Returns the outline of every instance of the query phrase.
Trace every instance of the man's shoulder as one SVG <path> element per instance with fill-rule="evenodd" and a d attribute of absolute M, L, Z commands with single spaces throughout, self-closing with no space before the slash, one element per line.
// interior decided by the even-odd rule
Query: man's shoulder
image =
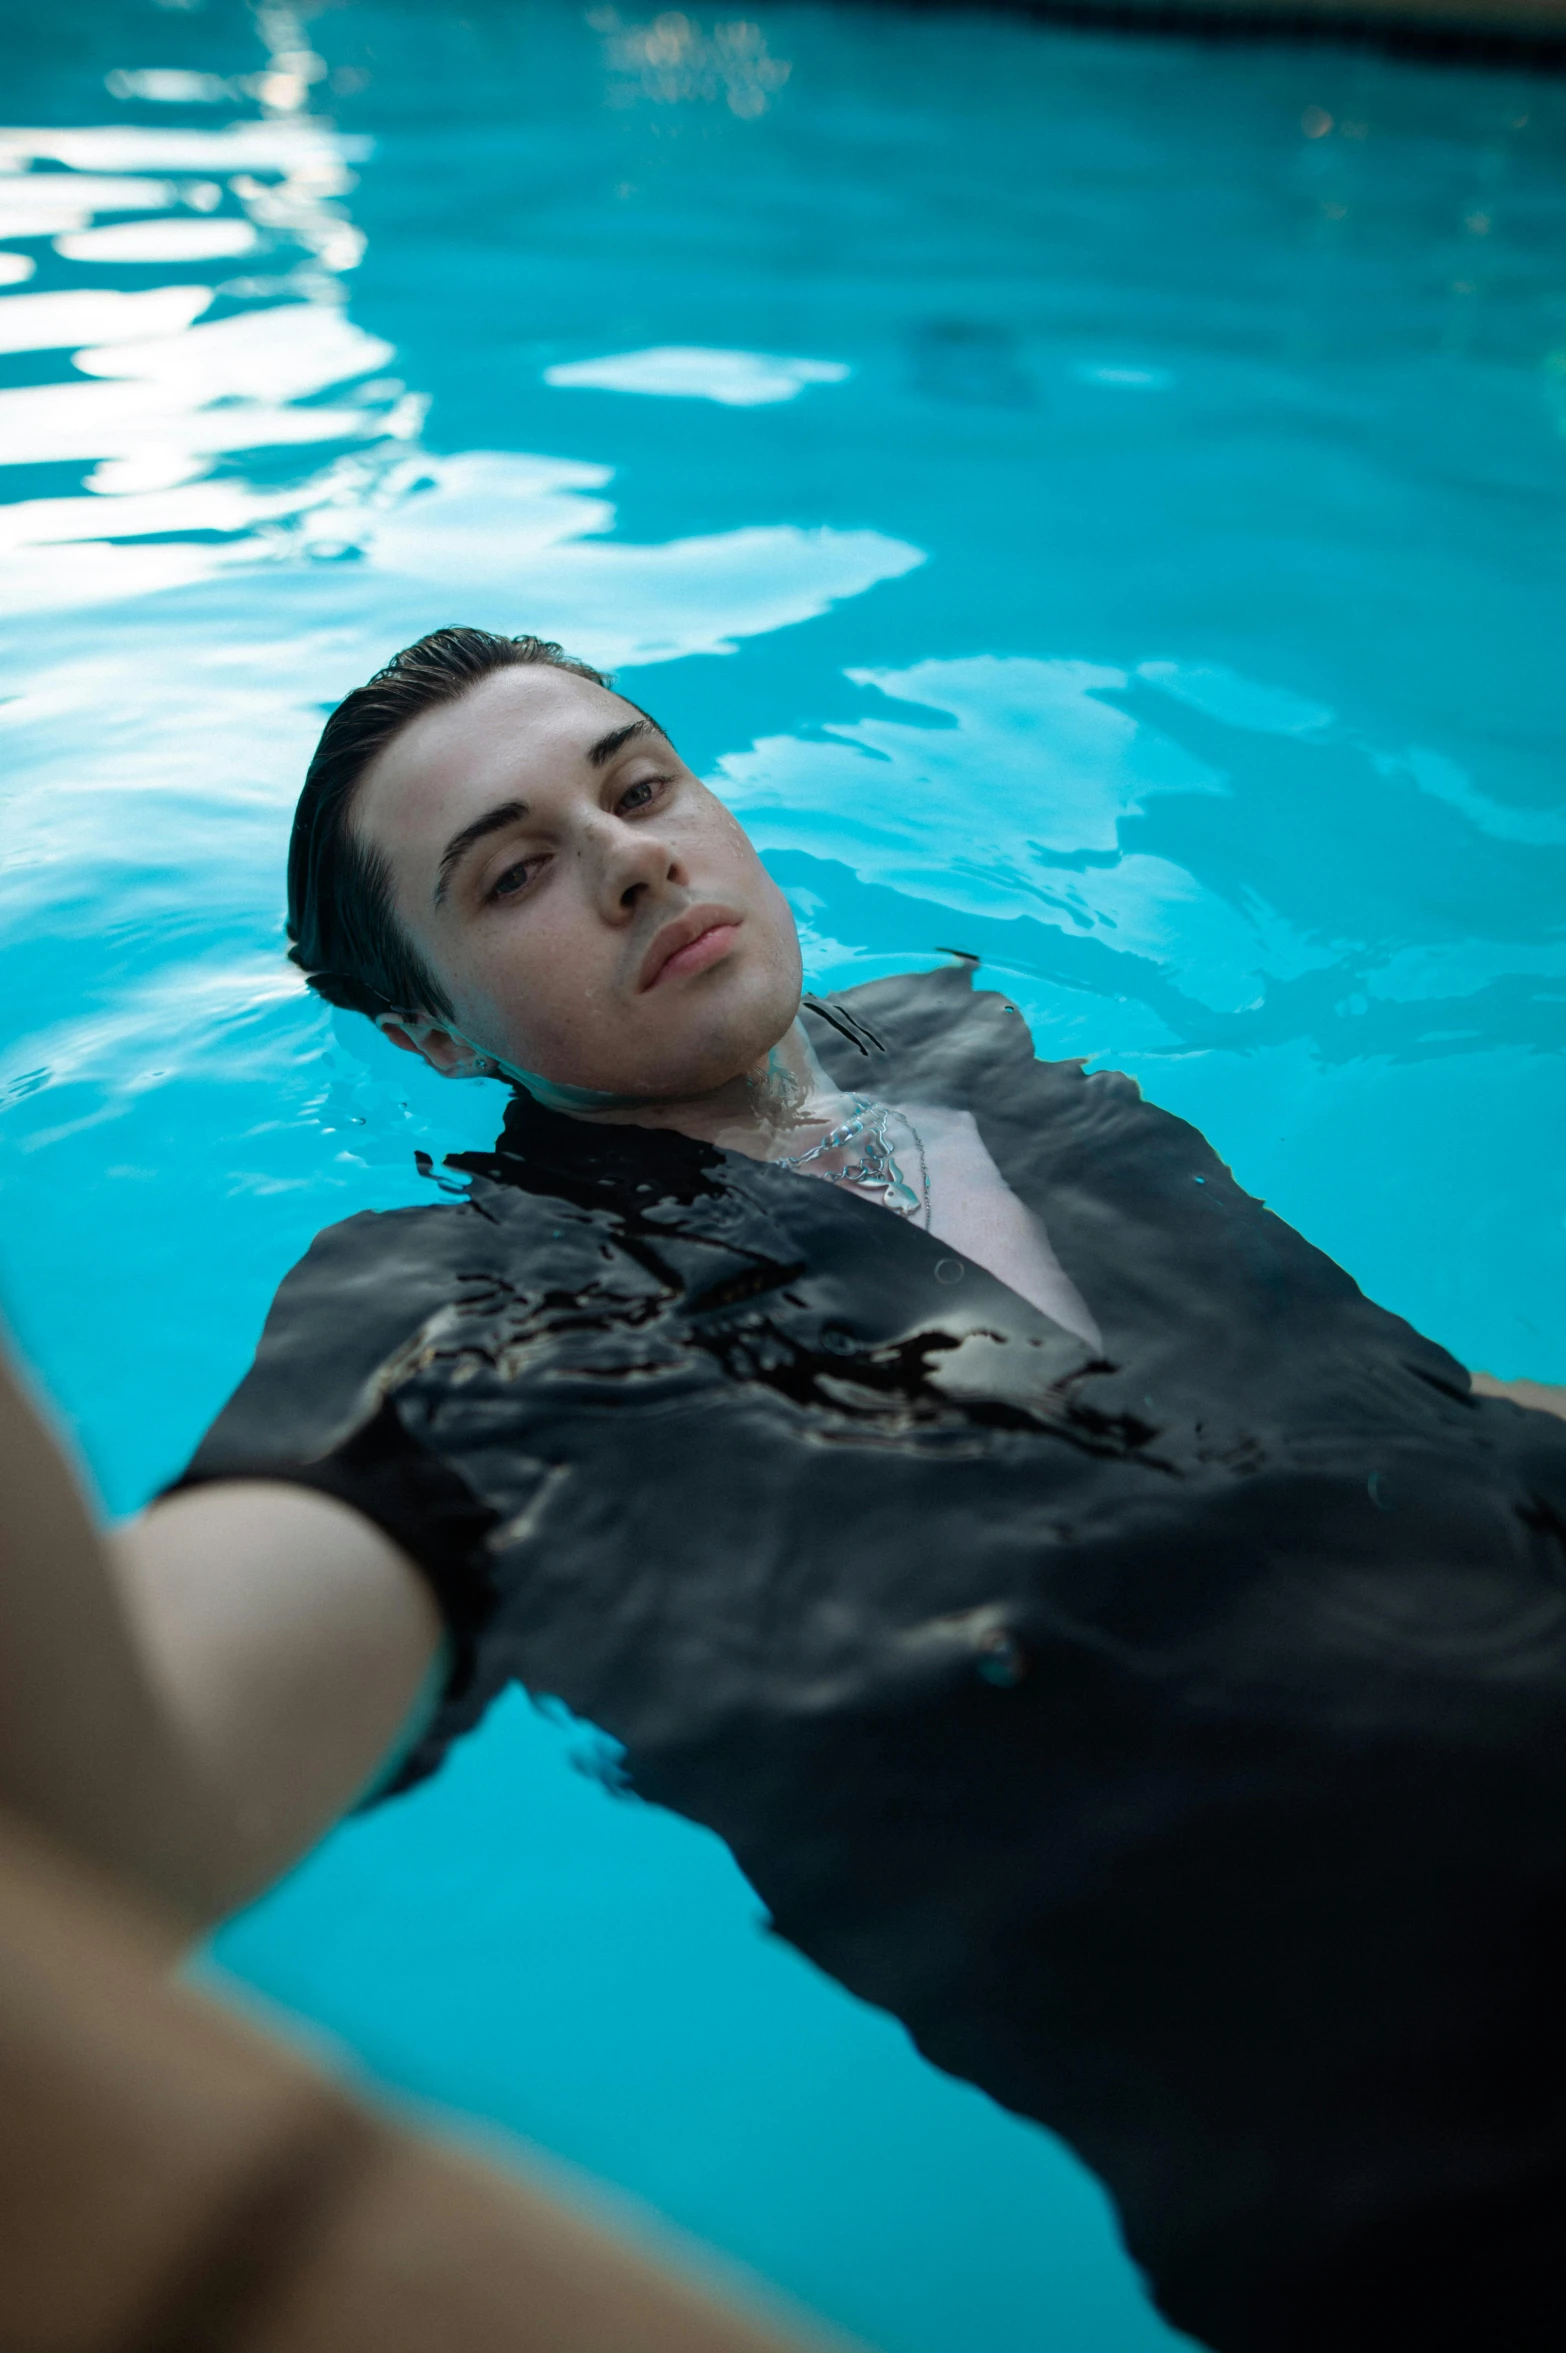
<path fill-rule="evenodd" d="M 330 1288 L 394 1282 L 398 1277 L 440 1273 L 459 1261 L 476 1236 L 476 1208 L 466 1188 L 459 1197 L 386 1210 L 364 1209 L 321 1229 L 279 1285 L 273 1310 Z"/>
<path fill-rule="evenodd" d="M 1087 1076 L 1081 1056 L 1055 1060 L 1040 1055 L 1025 1015 L 1008 991 L 977 985 L 978 960 L 953 950 L 954 962 L 940 968 L 885 977 L 806 1004 L 815 1049 L 837 1084 L 903 1102 L 912 1101 L 987 1114 L 1025 1093 L 1030 1117 L 1058 1117 L 1089 1094 L 1106 1101 L 1141 1102 L 1136 1082 L 1114 1071 Z"/>
<path fill-rule="evenodd" d="M 489 1222 L 473 1202 L 465 1198 L 386 1211 L 366 1210 L 323 1229 L 277 1287 L 251 1368 L 202 1443 L 195 1465 L 209 1472 L 219 1458 L 312 1460 L 363 1416 L 379 1371 L 451 1299 L 466 1273 L 487 1271 Z"/>

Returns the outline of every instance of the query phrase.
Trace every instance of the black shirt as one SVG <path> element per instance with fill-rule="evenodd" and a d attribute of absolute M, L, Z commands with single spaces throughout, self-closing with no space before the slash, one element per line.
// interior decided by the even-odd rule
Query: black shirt
<path fill-rule="evenodd" d="M 200 1448 L 191 1477 L 267 1472 L 343 1494 L 389 1530 L 434 1578 L 460 1651 L 453 1687 L 408 1776 L 424 1773 L 509 1680 L 559 1698 L 622 1744 L 632 1787 L 723 1835 L 787 1939 L 858 1994 L 896 2013 L 931 2059 L 1065 2136 L 1106 2182 L 1162 2310 L 1223 2353 L 1556 2347 L 1566 2335 L 1566 2050 L 1566 1424 L 1470 1394 L 1467 1374 L 1246 1194 L 1191 1127 L 1148 1106 L 1127 1078 L 1037 1061 L 1016 1009 L 954 970 L 873 984 L 842 1001 L 860 1021 L 815 1037 L 834 1078 L 889 1101 L 965 1108 L 1100 1322 L 1102 1356 L 919 1227 L 830 1185 L 659 1131 L 586 1126 L 517 1098 L 493 1154 L 464 1156 L 465 1198 L 351 1219 L 322 1235 L 280 1289 L 253 1369 Z"/>

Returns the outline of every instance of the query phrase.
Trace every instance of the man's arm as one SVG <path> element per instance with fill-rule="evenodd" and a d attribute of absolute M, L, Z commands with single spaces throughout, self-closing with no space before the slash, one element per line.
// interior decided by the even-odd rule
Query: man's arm
<path fill-rule="evenodd" d="M 440 1653 L 440 1619 L 425 1583 L 400 1549 L 352 1508 L 304 1489 L 262 1482 L 220 1484 L 174 1496 L 111 1537 L 96 1524 L 72 1465 L 15 1371 L 0 1358 L 0 1796 L 102 1863 L 150 1888 L 194 1924 L 209 1922 L 257 1891 L 305 1851 L 364 1789 L 398 1738 Z"/>
<path fill-rule="evenodd" d="M 109 1544 L 117 1583 L 153 1696 L 180 1754 L 200 1780 L 216 1838 L 203 1895 L 213 1914 L 256 1892 L 299 1858 L 363 1793 L 399 1739 L 442 1653 L 442 1625 L 429 1587 L 407 1556 L 369 1520 L 343 1502 L 279 1482 L 224 1482 L 175 1495 L 116 1533 Z"/>
<path fill-rule="evenodd" d="M 0 1812 L 0 2343 L 11 2353 L 122 2353 L 129 2346 L 222 2353 L 827 2353 L 846 2344 L 727 2307 L 694 2276 L 681 2277 L 530 2186 L 373 2112 L 288 2049 L 172 1978 L 165 1965 L 178 1925 Z"/>
<path fill-rule="evenodd" d="M 1528 1409 L 1547 1412 L 1566 1419 L 1566 1386 L 1544 1384 L 1524 1379 L 1502 1380 L 1482 1371 L 1476 1371 L 1470 1374 L 1472 1388 L 1477 1394 L 1508 1399 Z"/>

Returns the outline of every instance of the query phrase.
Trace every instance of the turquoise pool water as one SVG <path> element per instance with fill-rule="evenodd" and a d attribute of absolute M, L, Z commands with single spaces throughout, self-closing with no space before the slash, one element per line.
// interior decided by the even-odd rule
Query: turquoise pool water
<path fill-rule="evenodd" d="M 1117 1063 L 1207 1130 L 1247 1184 L 1471 1365 L 1566 1380 L 1566 791 L 1558 755 L 1566 407 L 1566 83 L 1332 50 L 1101 38 L 981 16 L 842 6 L 654 17 L 552 5 L 343 5 L 318 12 L 86 0 L 68 11 L 7 14 L 10 123 L 0 134 L 0 717 L 6 738 L 0 1270 L 7 1309 L 118 1512 L 172 1474 L 246 1360 L 273 1284 L 323 1223 L 425 1194 L 412 1156 L 488 1140 L 496 1090 L 444 1088 L 302 994 L 279 952 L 282 853 L 293 795 L 324 707 L 408 637 L 447 619 L 552 632 L 621 673 L 752 826 L 801 915 L 812 980 L 828 987 L 971 948 L 1030 1014 L 1043 1051 Z M 917 2062 L 901 2034 L 764 1939 L 754 1901 L 716 1842 L 577 1771 L 578 1735 L 514 1698 L 431 1787 L 350 1827 L 216 1943 L 217 1962 L 388 2087 L 528 2137 L 895 2353 L 1148 2353 L 1171 2340 L 1141 2298 L 1098 2191 L 1060 2148 Z"/>

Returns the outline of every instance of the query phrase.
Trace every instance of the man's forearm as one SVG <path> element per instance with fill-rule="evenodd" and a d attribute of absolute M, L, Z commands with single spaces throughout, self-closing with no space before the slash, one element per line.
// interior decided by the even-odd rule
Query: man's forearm
<path fill-rule="evenodd" d="M 373 2113 L 299 2058 L 171 1978 L 164 1966 L 172 1925 L 0 1812 L 0 2342 L 11 2353 L 47 2346 L 76 2353 L 122 2353 L 127 2345 L 258 2353 L 694 2353 L 827 2353 L 825 2341 L 732 2309 L 524 2185 Z"/>

